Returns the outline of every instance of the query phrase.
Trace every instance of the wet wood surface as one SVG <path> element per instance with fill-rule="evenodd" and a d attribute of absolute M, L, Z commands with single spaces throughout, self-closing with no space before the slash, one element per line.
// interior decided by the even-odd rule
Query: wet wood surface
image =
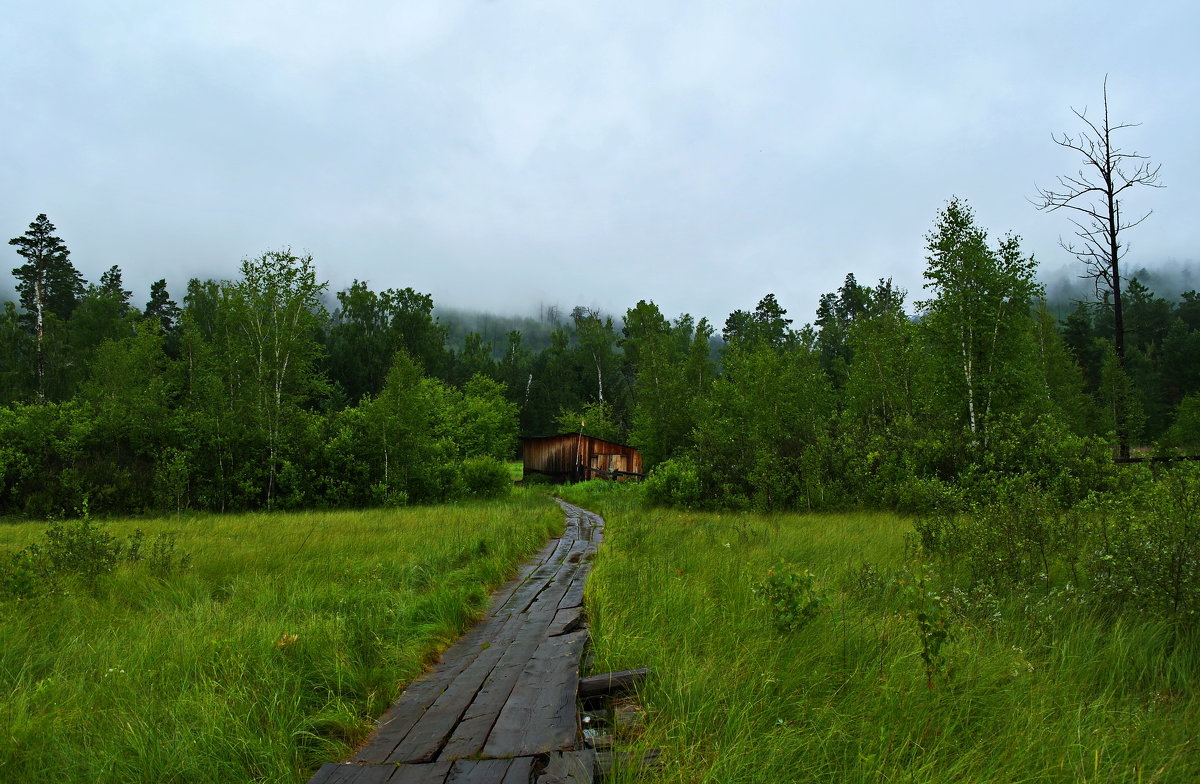
<path fill-rule="evenodd" d="M 324 764 L 308 784 L 441 784 L 477 782 L 525 784 L 562 778 L 546 765 L 562 766 L 562 752 L 573 754 L 583 748 L 577 709 L 580 661 L 588 637 L 582 609 L 584 585 L 602 536 L 603 520 L 597 515 L 559 500 L 566 518 L 565 531 L 525 564 L 516 578 L 496 593 L 483 619 L 445 652 L 432 670 L 412 683 L 381 718 L 373 735 L 347 762 Z M 574 771 L 564 780 L 582 781 Z"/>

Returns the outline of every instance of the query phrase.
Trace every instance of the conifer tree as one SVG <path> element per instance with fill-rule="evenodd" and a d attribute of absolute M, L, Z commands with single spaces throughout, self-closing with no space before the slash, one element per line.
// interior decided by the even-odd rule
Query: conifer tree
<path fill-rule="evenodd" d="M 45 400 L 46 357 L 44 343 L 47 319 L 51 315 L 63 321 L 69 319 L 84 292 L 84 280 L 69 259 L 70 252 L 61 239 L 54 234 L 55 228 L 45 214 L 39 214 L 24 234 L 8 241 L 27 262 L 12 271 L 17 280 L 17 291 L 26 314 L 24 319 L 35 337 L 35 364 L 37 397 L 39 401 Z"/>

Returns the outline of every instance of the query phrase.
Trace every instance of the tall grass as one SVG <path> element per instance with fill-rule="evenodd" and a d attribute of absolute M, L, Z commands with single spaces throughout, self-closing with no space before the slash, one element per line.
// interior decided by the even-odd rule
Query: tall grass
<path fill-rule="evenodd" d="M 663 750 L 663 767 L 637 778 L 628 770 L 617 780 L 665 782 L 1192 782 L 1200 780 L 1200 642 L 1159 621 L 1097 617 L 1070 603 L 1016 594 L 989 603 L 942 589 L 938 603 L 966 611 L 953 613 L 953 635 L 929 689 L 913 600 L 898 584 L 913 575 L 905 560 L 906 519 L 881 513 L 763 516 L 640 509 L 634 493 L 585 487 L 570 492 L 574 501 L 594 504 L 607 518 L 606 538 L 588 585 L 597 672 L 647 666 L 653 671 L 642 693 L 650 717 L 645 733 L 625 748 Z M 814 572 L 825 600 L 816 618 L 793 633 L 781 632 L 755 588 L 780 561 Z"/>
<path fill-rule="evenodd" d="M 344 757 L 370 730 L 372 719 L 482 610 L 488 593 L 561 526 L 561 513 L 543 497 L 519 492 L 506 501 L 381 511 L 266 514 L 110 522 L 106 526 L 113 534 L 175 532 L 179 550 L 193 555 L 190 569 L 162 580 L 137 567 L 123 567 L 94 588 L 73 584 L 63 595 L 0 602 L 0 781 L 123 782 L 294 782 L 304 780 L 319 763 Z M 39 537 L 44 524 L 0 524 L 0 551 L 19 548 Z"/>

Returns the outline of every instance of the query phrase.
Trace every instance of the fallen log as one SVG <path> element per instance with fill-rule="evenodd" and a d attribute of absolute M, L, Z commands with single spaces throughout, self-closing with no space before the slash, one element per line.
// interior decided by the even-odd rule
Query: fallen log
<path fill-rule="evenodd" d="M 645 680 L 649 672 L 647 668 L 637 668 L 637 669 L 592 675 L 579 679 L 578 697 L 582 700 L 628 692 Z"/>

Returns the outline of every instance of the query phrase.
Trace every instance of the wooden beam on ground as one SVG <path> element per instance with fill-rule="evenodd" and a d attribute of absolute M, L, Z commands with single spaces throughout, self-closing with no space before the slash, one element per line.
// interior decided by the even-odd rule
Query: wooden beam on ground
<path fill-rule="evenodd" d="M 581 700 L 602 696 L 629 692 L 645 680 L 649 672 L 647 668 L 636 668 L 638 669 L 592 675 L 579 679 L 578 695 Z"/>

